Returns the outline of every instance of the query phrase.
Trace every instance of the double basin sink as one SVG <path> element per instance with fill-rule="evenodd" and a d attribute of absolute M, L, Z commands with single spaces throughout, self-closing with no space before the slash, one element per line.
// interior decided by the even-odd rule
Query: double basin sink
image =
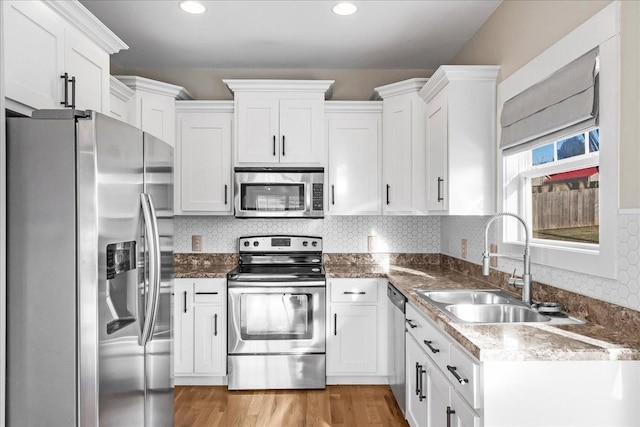
<path fill-rule="evenodd" d="M 515 297 L 503 291 L 497 290 L 416 290 L 417 295 L 434 305 L 454 320 L 461 323 L 482 324 L 522 323 L 543 322 L 576 324 L 585 322 L 571 317 L 554 318 L 544 315 L 531 308 Z"/>

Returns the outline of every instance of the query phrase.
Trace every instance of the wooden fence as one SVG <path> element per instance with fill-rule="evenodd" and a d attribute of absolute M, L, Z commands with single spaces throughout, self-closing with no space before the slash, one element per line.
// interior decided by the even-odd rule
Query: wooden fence
<path fill-rule="evenodd" d="M 556 191 L 536 193 L 532 193 L 533 213 L 533 230 L 546 230 L 586 226 L 599 225 L 599 188 L 588 188 L 584 189 L 565 191 Z"/>

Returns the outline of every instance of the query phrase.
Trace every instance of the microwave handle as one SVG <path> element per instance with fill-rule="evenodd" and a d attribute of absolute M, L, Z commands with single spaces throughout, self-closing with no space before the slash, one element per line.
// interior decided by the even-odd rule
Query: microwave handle
<path fill-rule="evenodd" d="M 284 158 L 285 154 L 285 137 L 283 134 L 282 139 L 282 155 Z"/>
<path fill-rule="evenodd" d="M 273 135 L 273 147 L 272 152 L 273 156 L 276 156 L 276 137 L 277 136 Z"/>

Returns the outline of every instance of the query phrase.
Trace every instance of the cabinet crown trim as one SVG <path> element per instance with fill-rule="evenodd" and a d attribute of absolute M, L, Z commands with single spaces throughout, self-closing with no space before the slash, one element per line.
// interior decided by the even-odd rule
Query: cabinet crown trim
<path fill-rule="evenodd" d="M 325 113 L 382 113 L 383 104 L 382 101 L 325 101 Z"/>
<path fill-rule="evenodd" d="M 204 113 L 211 112 L 222 113 L 220 112 L 234 113 L 234 102 L 232 101 L 199 100 L 183 100 L 181 101 L 176 101 L 176 113 L 189 112 L 199 112 Z"/>
<path fill-rule="evenodd" d="M 136 90 L 140 90 L 165 96 L 170 96 L 180 100 L 193 99 L 193 96 L 183 87 L 138 76 L 120 75 L 116 75 L 115 77 L 131 89 Z"/>
<path fill-rule="evenodd" d="M 438 68 L 429 80 L 419 92 L 419 96 L 427 102 L 429 101 L 446 86 L 449 82 L 457 80 L 474 81 L 489 81 L 496 82 L 498 74 L 500 70 L 500 66 L 468 65 L 446 65 Z"/>
<path fill-rule="evenodd" d="M 82 32 L 87 35 L 104 50 L 110 54 L 129 49 L 129 46 L 116 35 L 79 2 L 75 0 L 73 1 L 59 1 L 45 0 L 46 5 L 63 17 Z"/>
<path fill-rule="evenodd" d="M 401 95 L 409 93 L 414 93 L 418 91 L 428 82 L 429 78 L 413 78 L 402 81 L 393 83 L 375 88 L 374 90 L 378 93 L 380 97 L 384 99 L 389 97 Z"/>
<path fill-rule="evenodd" d="M 322 93 L 329 97 L 335 80 L 278 80 L 260 79 L 256 80 L 250 79 L 222 79 L 232 94 L 239 92 L 309 92 Z"/>
<path fill-rule="evenodd" d="M 117 98 L 125 102 L 129 100 L 134 97 L 135 93 L 134 91 L 119 80 L 112 76 L 110 76 L 110 93 Z"/>

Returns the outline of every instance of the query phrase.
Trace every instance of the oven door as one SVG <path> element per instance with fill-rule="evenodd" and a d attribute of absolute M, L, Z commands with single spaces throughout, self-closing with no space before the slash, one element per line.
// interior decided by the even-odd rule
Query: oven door
<path fill-rule="evenodd" d="M 230 282 L 228 289 L 228 351 L 229 355 L 246 354 L 275 354 L 325 353 L 325 282 L 266 282 L 254 283 Z"/>

